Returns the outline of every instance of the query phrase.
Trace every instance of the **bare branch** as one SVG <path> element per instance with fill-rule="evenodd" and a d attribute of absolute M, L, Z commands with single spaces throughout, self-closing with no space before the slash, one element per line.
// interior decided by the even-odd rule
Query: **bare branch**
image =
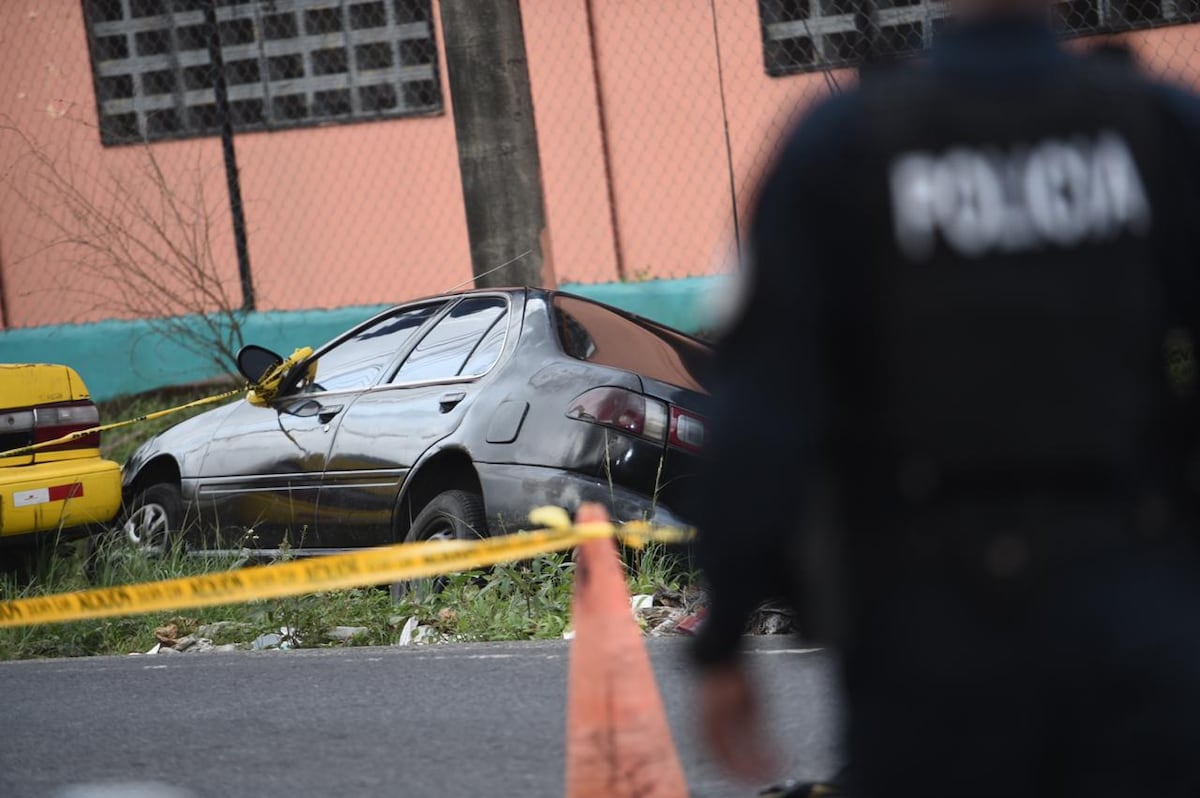
<path fill-rule="evenodd" d="M 52 153 L 0 114 L 0 135 L 18 136 L 22 145 L 12 163 L 0 165 L 0 179 L 27 208 L 49 234 L 15 264 L 42 263 L 47 253 L 55 252 L 88 289 L 63 284 L 45 290 L 61 296 L 86 297 L 84 308 L 92 314 L 145 318 L 158 333 L 169 336 L 179 345 L 210 360 L 229 373 L 242 342 L 243 311 L 221 276 L 213 244 L 213 212 L 204 185 L 215 166 L 206 167 L 202 158 L 176 172 L 168 173 L 155 149 L 146 143 L 140 147 L 137 167 L 123 172 L 111 168 L 96 175 L 82 174 L 73 163 L 69 147 L 62 153 Z"/>

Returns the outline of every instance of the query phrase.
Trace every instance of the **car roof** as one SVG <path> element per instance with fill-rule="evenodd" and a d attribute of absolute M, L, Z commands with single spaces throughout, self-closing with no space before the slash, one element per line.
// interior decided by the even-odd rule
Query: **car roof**
<path fill-rule="evenodd" d="M 600 306 L 616 314 L 648 327 L 667 330 L 690 339 L 703 346 L 711 347 L 711 342 L 657 321 L 628 311 L 605 302 L 568 291 L 531 286 L 504 286 L 492 288 L 473 288 L 416 298 L 399 303 L 396 307 L 430 301 L 447 300 L 468 296 L 502 293 L 513 295 L 525 294 L 526 296 L 536 294 L 551 300 L 556 294 Z"/>

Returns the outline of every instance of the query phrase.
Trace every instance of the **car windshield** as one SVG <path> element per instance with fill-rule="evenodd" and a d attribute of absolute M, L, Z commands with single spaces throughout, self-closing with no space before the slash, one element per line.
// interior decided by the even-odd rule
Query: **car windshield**
<path fill-rule="evenodd" d="M 697 391 L 705 391 L 702 381 L 706 366 L 711 358 L 711 348 L 683 334 L 652 323 L 642 323 L 617 313 L 597 303 L 564 295 L 556 295 L 553 300 L 559 341 L 565 353 L 574 358 L 635 372 L 656 380 Z"/>

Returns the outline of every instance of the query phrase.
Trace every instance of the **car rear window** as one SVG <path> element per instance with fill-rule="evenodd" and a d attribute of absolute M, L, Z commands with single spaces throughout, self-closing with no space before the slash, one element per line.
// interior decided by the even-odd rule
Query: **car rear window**
<path fill-rule="evenodd" d="M 640 323 L 593 302 L 557 294 L 553 300 L 555 311 L 555 324 L 560 344 L 566 354 L 577 359 L 635 372 L 656 380 L 697 391 L 705 391 L 702 381 L 711 357 L 711 349 L 706 345 L 678 332 L 650 323 Z"/>

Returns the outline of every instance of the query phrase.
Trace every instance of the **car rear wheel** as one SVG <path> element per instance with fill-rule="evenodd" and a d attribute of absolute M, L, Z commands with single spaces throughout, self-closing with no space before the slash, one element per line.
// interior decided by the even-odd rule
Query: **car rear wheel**
<path fill-rule="evenodd" d="M 477 493 L 461 490 L 449 490 L 435 496 L 421 511 L 413 521 L 406 538 L 406 542 L 438 540 L 473 540 L 486 536 L 486 521 L 482 499 Z"/>
<path fill-rule="evenodd" d="M 475 540 L 487 535 L 486 519 L 482 497 L 473 492 L 461 490 L 449 490 L 436 495 L 420 512 L 413 521 L 405 538 L 405 543 L 447 540 Z M 398 601 L 406 598 L 418 600 L 428 594 L 438 592 L 445 588 L 445 577 L 413 580 L 391 584 L 390 588 L 393 600 Z"/>

